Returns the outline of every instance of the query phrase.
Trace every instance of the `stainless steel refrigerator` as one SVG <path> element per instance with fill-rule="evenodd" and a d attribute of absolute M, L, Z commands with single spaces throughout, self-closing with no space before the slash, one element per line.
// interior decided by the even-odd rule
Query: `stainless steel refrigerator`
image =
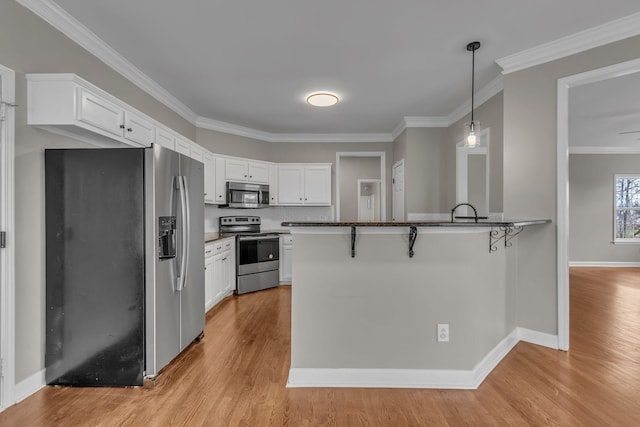
<path fill-rule="evenodd" d="M 46 232 L 46 336 L 45 375 L 47 384 L 87 386 L 119 386 L 142 385 L 144 377 L 153 377 L 189 344 L 201 336 L 204 326 L 204 181 L 203 164 L 188 157 L 156 145 L 151 148 L 45 150 Z"/>

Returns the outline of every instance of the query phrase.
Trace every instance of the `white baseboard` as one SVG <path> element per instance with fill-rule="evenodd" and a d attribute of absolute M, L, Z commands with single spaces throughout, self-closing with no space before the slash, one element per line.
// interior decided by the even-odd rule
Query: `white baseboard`
<path fill-rule="evenodd" d="M 640 267 L 640 262 L 612 262 L 584 261 L 569 261 L 569 267 Z"/>
<path fill-rule="evenodd" d="M 553 335 L 536 331 L 529 329 L 517 327 L 515 332 L 517 337 L 518 341 L 523 341 L 529 343 L 538 345 L 554 349 L 559 349 L 559 340 L 557 335 Z"/>
<path fill-rule="evenodd" d="M 454 370 L 394 369 L 325 369 L 303 368 L 291 368 L 287 384 L 288 388 L 305 387 L 355 387 L 378 388 L 426 388 L 449 389 L 476 389 L 484 380 L 487 376 L 518 342 L 518 328 L 503 339 L 473 370 Z"/>
<path fill-rule="evenodd" d="M 45 370 L 43 369 L 20 382 L 16 384 L 15 391 L 16 403 L 21 401 L 33 394 L 42 388 L 46 385 L 45 376 Z"/>

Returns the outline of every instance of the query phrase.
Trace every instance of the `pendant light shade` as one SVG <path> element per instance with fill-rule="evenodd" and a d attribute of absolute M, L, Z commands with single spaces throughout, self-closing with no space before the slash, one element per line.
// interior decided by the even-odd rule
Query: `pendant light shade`
<path fill-rule="evenodd" d="M 474 82 L 475 76 L 475 51 L 480 48 L 480 41 L 474 41 L 466 45 L 466 50 L 472 52 L 472 73 L 471 96 L 471 121 L 464 123 L 465 141 L 465 147 L 472 148 L 478 146 L 478 134 L 480 130 L 480 122 L 475 120 L 474 119 L 474 92 L 475 86 Z"/>

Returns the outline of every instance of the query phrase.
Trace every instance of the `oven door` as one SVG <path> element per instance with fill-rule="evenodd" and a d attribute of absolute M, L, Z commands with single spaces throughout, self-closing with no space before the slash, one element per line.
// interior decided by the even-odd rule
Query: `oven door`
<path fill-rule="evenodd" d="M 256 273 L 266 271 L 277 270 L 279 267 L 279 237 L 275 236 L 238 236 L 237 262 L 238 266 L 238 275 L 243 275 Z"/>

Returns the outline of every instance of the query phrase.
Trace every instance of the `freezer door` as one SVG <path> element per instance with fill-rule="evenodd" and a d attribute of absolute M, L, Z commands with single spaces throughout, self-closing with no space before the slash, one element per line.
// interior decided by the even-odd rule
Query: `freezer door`
<path fill-rule="evenodd" d="M 157 145 L 146 150 L 145 184 L 147 196 L 146 200 L 147 244 L 147 249 L 146 320 L 146 376 L 154 376 L 180 352 L 180 294 L 177 289 L 177 273 L 181 254 L 179 248 L 179 234 L 176 229 L 176 255 L 172 257 L 164 257 L 161 242 L 164 233 L 160 223 L 169 221 L 178 223 L 178 198 L 176 180 L 179 175 L 179 154 Z"/>
<path fill-rule="evenodd" d="M 73 149 L 73 150 L 45 150 L 46 232 L 46 327 L 45 377 L 48 384 L 87 386 L 129 386 L 142 384 L 145 357 L 144 350 L 145 243 L 144 234 L 144 152 L 138 149 Z"/>
<path fill-rule="evenodd" d="M 180 349 L 182 350 L 201 334 L 204 328 L 205 316 L 204 273 L 204 164 L 186 156 L 180 155 L 180 175 L 184 177 L 187 204 L 186 211 L 189 217 L 184 223 L 188 224 L 187 230 L 183 230 L 186 234 L 186 243 L 188 247 L 188 257 L 186 261 L 186 273 L 184 287 L 181 292 L 181 330 Z"/>

